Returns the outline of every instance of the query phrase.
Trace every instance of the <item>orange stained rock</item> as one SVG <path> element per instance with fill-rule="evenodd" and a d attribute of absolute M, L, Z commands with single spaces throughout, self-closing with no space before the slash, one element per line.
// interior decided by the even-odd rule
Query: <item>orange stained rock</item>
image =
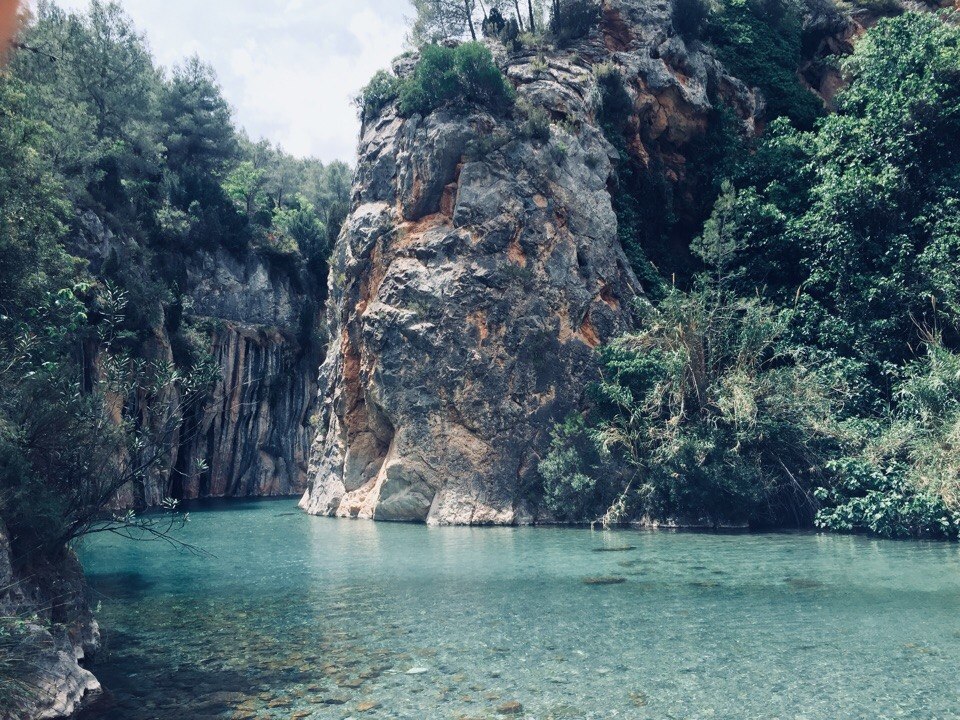
<path fill-rule="evenodd" d="M 5 58 L 18 31 L 22 17 L 19 11 L 19 0 L 0 0 L 0 56 Z"/>
<path fill-rule="evenodd" d="M 580 328 L 580 335 L 590 347 L 595 348 L 601 344 L 600 338 L 595 328 L 590 319 L 588 314 L 584 319 Z"/>

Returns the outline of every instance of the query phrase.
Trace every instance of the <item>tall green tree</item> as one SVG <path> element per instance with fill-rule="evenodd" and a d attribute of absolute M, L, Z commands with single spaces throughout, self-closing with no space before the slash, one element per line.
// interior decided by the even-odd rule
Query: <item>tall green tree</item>
<path fill-rule="evenodd" d="M 36 110 L 44 108 L 51 118 L 51 126 L 59 135 L 57 161 L 64 173 L 74 179 L 76 192 L 88 191 L 93 202 L 111 212 L 136 214 L 144 212 L 150 201 L 144 194 L 150 179 L 158 175 L 160 164 L 158 98 L 163 81 L 154 66 L 146 42 L 118 3 L 92 0 L 86 13 L 67 13 L 46 2 L 39 3 L 36 20 L 28 30 L 26 41 L 43 52 L 19 54 L 14 65 L 15 73 L 27 82 L 36 99 Z"/>
<path fill-rule="evenodd" d="M 182 171 L 186 168 L 214 179 L 220 177 L 228 167 L 235 163 L 239 150 L 236 132 L 233 126 L 231 109 L 224 97 L 211 66 L 192 56 L 173 70 L 172 77 L 163 94 L 161 109 L 161 118 L 165 125 L 164 143 L 167 149 L 167 165 Z"/>
<path fill-rule="evenodd" d="M 960 205 L 960 154 L 955 139 L 960 133 L 960 29 L 930 14 L 909 13 L 899 18 L 883 20 L 863 39 L 844 67 L 851 84 L 838 98 L 838 111 L 822 120 L 812 132 L 798 132 L 782 121 L 774 125 L 754 156 L 741 168 L 737 200 L 717 207 L 713 224 L 729 216 L 728 230 L 746 238 L 737 261 L 744 280 L 743 292 L 763 284 L 783 301 L 797 304 L 797 331 L 804 342 L 868 367 L 872 381 L 882 389 L 889 368 L 910 360 L 920 340 L 919 328 L 953 324 L 942 312 L 956 313 L 959 298 L 953 271 L 960 257 L 958 209 Z M 958 346 L 955 333 L 947 331 L 943 340 L 951 347 Z"/>

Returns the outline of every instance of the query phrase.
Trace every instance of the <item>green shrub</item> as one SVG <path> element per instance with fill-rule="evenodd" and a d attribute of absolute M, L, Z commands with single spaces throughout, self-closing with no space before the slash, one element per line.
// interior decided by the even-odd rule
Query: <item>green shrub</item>
<path fill-rule="evenodd" d="M 554 42 L 558 47 L 563 47 L 585 36 L 599 24 L 601 12 L 599 3 L 594 0 L 554 0 L 551 11 L 550 24 L 550 33 Z"/>
<path fill-rule="evenodd" d="M 594 68 L 594 73 L 596 84 L 596 95 L 595 102 L 597 118 L 605 133 L 609 136 L 618 134 L 629 117 L 634 111 L 633 101 L 626 89 L 625 81 L 619 68 L 611 63 L 601 63 Z"/>
<path fill-rule="evenodd" d="M 599 519 L 617 500 L 620 482 L 609 454 L 604 451 L 581 415 L 574 414 L 555 427 L 552 433 L 550 452 L 538 467 L 543 480 L 543 497 L 546 505 L 559 521 L 582 521 Z"/>
<path fill-rule="evenodd" d="M 642 330 L 619 338 L 601 351 L 602 380 L 592 388 L 596 404 L 591 416 L 589 436 L 597 443 L 597 452 L 610 452 L 632 469 L 634 481 L 625 475 L 617 495 L 620 508 L 615 514 L 645 512 L 656 518 L 689 517 L 708 522 L 807 523 L 813 520 L 812 481 L 823 468 L 823 460 L 839 441 L 840 433 L 834 428 L 834 404 L 820 377 L 804 361 L 802 352 L 784 343 L 789 316 L 754 298 L 738 298 L 708 278 L 701 278 L 691 293 L 672 291 L 656 309 L 647 309 Z M 593 489 L 578 477 L 595 464 L 568 453 L 560 440 L 572 434 L 558 434 L 545 469 L 568 468 L 575 485 Z M 551 486 L 550 496 L 567 497 Z M 570 514 L 580 509 L 568 503 Z"/>
<path fill-rule="evenodd" d="M 817 527 L 837 532 L 870 532 L 889 538 L 923 537 L 956 538 L 960 529 L 960 514 L 946 505 L 943 498 L 910 482 L 904 466 L 895 463 L 881 469 L 859 458 L 844 458 L 830 463 L 829 468 L 839 479 L 831 486 L 818 488 L 815 494 L 822 507 L 816 517 Z"/>
<path fill-rule="evenodd" d="M 865 441 L 861 452 L 833 462 L 835 481 L 818 490 L 818 498 L 823 506 L 817 519 L 819 525 L 832 530 L 872 532 L 890 537 L 956 537 L 960 529 L 960 355 L 945 348 L 939 336 L 928 337 L 925 355 L 907 366 L 896 384 L 894 392 L 895 409 Z"/>
<path fill-rule="evenodd" d="M 354 104 L 358 107 L 362 120 L 366 122 L 374 118 L 388 105 L 393 102 L 399 97 L 402 81 L 391 73 L 385 70 L 380 70 L 373 77 L 367 85 L 362 88 L 359 94 L 354 100 Z"/>
<path fill-rule="evenodd" d="M 812 127 L 817 118 L 824 114 L 822 103 L 800 80 L 798 74 L 802 60 L 802 19 L 798 10 L 781 0 L 762 2 L 758 0 L 724 0 L 709 21 L 705 38 L 716 47 L 718 56 L 731 73 L 751 86 L 759 87 L 767 101 L 768 115 L 772 118 L 784 115 L 792 119 L 798 127 L 806 129 Z"/>
<path fill-rule="evenodd" d="M 472 104 L 484 107 L 494 112 L 504 112 L 512 106 L 516 97 L 516 92 L 497 67 L 488 48 L 478 43 L 465 43 L 455 48 L 449 48 L 437 45 L 426 45 L 421 52 L 421 58 L 412 76 L 403 83 L 399 93 L 401 114 L 408 116 L 417 113 L 425 115 L 448 104 Z"/>
<path fill-rule="evenodd" d="M 551 134 L 551 119 L 549 113 L 541 107 L 535 106 L 524 100 L 519 102 L 517 108 L 521 117 L 525 117 L 521 130 L 522 134 L 525 138 L 542 142 L 546 142 L 550 140 Z"/>
<path fill-rule="evenodd" d="M 673 0 L 671 12 L 672 22 L 675 31 L 683 38 L 688 41 L 699 39 L 710 12 L 709 3 L 705 0 Z"/>

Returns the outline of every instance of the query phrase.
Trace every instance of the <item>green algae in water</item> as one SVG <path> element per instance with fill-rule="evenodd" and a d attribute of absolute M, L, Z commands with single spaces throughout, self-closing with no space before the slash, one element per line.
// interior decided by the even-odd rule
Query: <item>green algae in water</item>
<path fill-rule="evenodd" d="M 960 550 L 954 545 L 806 534 L 718 535 L 619 531 L 605 535 L 610 547 L 632 545 L 642 554 L 645 576 L 608 589 L 585 585 L 582 578 L 609 576 L 620 564 L 593 552 L 597 535 L 580 529 L 434 528 L 307 517 L 286 500 L 228 504 L 194 511 L 182 537 L 215 557 L 198 557 L 155 544 L 137 544 L 106 536 L 89 539 L 81 550 L 98 601 L 105 646 L 91 666 L 112 693 L 114 704 L 87 715 L 98 720 L 181 720 L 185 718 L 420 718 L 494 717 L 505 702 L 522 703 L 524 718 L 714 718 L 835 720 L 839 718 L 960 717 L 960 686 L 954 669 L 960 665 Z M 705 560 L 724 571 L 721 586 L 699 587 L 714 571 L 696 570 Z M 815 577 L 817 588 L 790 582 Z"/>

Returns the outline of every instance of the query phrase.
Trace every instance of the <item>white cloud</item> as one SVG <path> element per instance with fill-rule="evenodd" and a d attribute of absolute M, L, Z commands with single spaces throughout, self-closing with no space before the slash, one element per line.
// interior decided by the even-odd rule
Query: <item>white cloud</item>
<path fill-rule="evenodd" d="M 404 17 L 410 13 L 408 0 L 276 0 L 270 3 L 253 0 L 119 0 L 145 34 L 159 62 L 167 67 L 195 52 L 217 70 L 227 98 L 235 108 L 237 122 L 253 137 L 266 137 L 298 155 L 313 155 L 327 162 L 336 158 L 353 162 L 359 122 L 349 100 L 377 69 L 388 66 L 391 59 L 401 52 L 405 30 Z M 56 0 L 63 8 L 84 9 L 87 0 Z"/>

